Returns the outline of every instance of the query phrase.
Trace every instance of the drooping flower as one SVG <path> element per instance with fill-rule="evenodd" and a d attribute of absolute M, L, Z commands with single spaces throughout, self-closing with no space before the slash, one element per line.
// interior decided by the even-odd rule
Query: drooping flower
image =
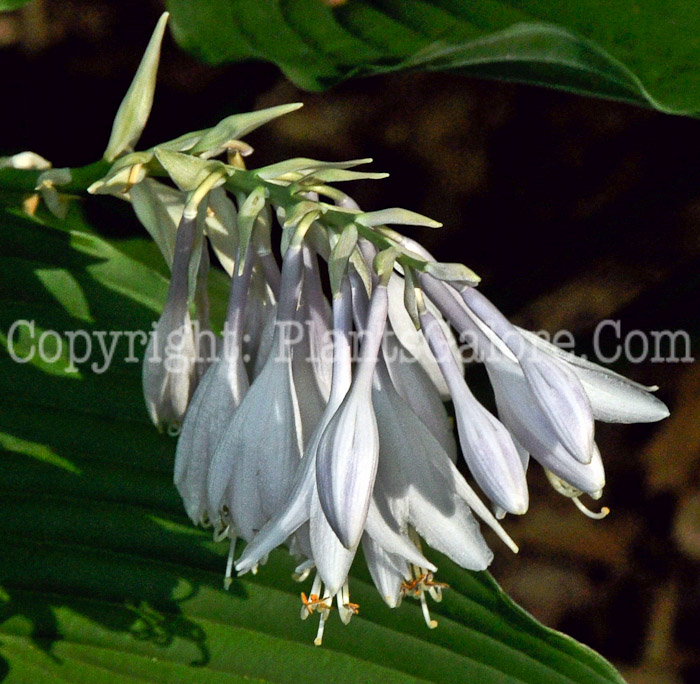
<path fill-rule="evenodd" d="M 523 345 L 516 358 L 511 348 L 503 343 L 503 338 L 480 318 L 473 317 L 457 291 L 427 275 L 421 277 L 421 285 L 457 329 L 468 336 L 477 356 L 483 359 L 494 390 L 499 418 L 511 433 L 525 463 L 524 453 L 529 454 L 557 479 L 552 481 L 561 483 L 556 489 L 573 497 L 578 506 L 578 498 L 582 492 L 599 499 L 605 483 L 604 469 L 598 448 L 593 442 L 588 462 L 584 463 L 571 452 L 549 415 L 556 409 L 543 410 L 542 400 L 538 400 L 520 359 L 528 358 L 527 364 L 537 363 L 541 373 L 543 368 L 553 368 L 551 381 L 552 388 L 573 375 L 576 379 L 574 394 L 578 396 L 579 387 L 583 389 L 586 399 L 580 420 L 587 420 L 588 413 L 604 421 L 619 416 L 630 422 L 652 422 L 668 416 L 667 407 L 644 388 L 600 367 L 554 351 L 534 339 L 531 334 L 519 335 Z M 617 388 L 618 408 L 611 411 L 610 392 Z M 566 409 L 570 410 L 573 403 L 566 400 Z M 548 379 L 544 374 L 540 379 L 545 383 Z M 579 378 L 587 377 L 585 386 Z"/>
<path fill-rule="evenodd" d="M 196 349 L 188 306 L 188 270 L 195 238 L 196 220 L 183 217 L 177 231 L 170 285 L 163 312 L 149 340 L 145 355 L 142 374 L 144 395 L 150 417 L 157 427 L 167 426 L 170 431 L 179 432 L 195 383 Z"/>
<path fill-rule="evenodd" d="M 243 324 L 247 294 L 252 272 L 252 261 L 249 250 L 238 258 L 248 257 L 243 272 L 234 271 L 225 324 L 225 334 L 219 355 L 206 372 L 192 398 L 178 443 L 176 454 L 174 481 L 182 497 L 188 514 L 195 524 L 207 524 L 218 519 L 218 510 L 209 504 L 207 485 L 211 461 L 223 432 L 250 386 L 243 362 L 242 346 Z"/>
<path fill-rule="evenodd" d="M 301 290 L 303 266 L 301 245 L 288 247 L 282 271 L 281 299 L 278 308 L 275 342 L 262 371 L 252 384 L 223 432 L 210 466 L 208 481 L 208 494 L 210 505 L 217 511 L 225 510 L 238 536 L 250 540 L 277 511 L 283 504 L 290 491 L 303 450 L 300 413 L 292 376 L 290 328 Z"/>
<path fill-rule="evenodd" d="M 420 314 L 421 325 L 450 390 L 453 399 L 460 441 L 465 459 L 472 474 L 481 488 L 496 505 L 510 513 L 524 514 L 528 506 L 528 495 L 525 474 L 520 457 L 512 438 L 506 427 L 481 405 L 473 395 L 453 358 L 445 336 L 434 317 L 425 308 Z"/>
<path fill-rule="evenodd" d="M 438 388 L 424 367 L 399 340 L 391 323 L 387 320 L 387 328 L 383 343 L 383 356 L 388 368 L 393 385 L 401 396 L 430 431 L 453 461 L 457 459 L 457 447 L 450 419 Z"/>
<path fill-rule="evenodd" d="M 355 548 L 360 540 L 370 501 L 377 468 L 379 448 L 379 439 L 372 401 L 372 383 L 388 311 L 388 295 L 385 285 L 379 285 L 373 292 L 357 371 L 350 389 L 321 436 L 316 456 L 316 472 L 320 503 L 332 529 L 346 548 Z"/>

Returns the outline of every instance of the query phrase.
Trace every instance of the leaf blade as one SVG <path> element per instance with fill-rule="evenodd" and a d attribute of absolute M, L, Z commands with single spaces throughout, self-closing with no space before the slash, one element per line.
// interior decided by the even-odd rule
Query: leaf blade
<path fill-rule="evenodd" d="M 700 18 L 684 0 L 648 0 L 601 3 L 597 0 L 584 0 L 573 5 L 542 0 L 525 0 L 516 6 L 503 0 L 493 0 L 475 5 L 455 0 L 356 0 L 332 9 L 315 0 L 256 3 L 254 12 L 250 4 L 226 0 L 169 0 L 178 42 L 205 61 L 215 63 L 256 58 L 274 62 L 299 86 L 312 90 L 325 89 L 349 77 L 418 68 L 458 70 L 471 75 L 557 87 L 588 95 L 617 99 L 675 114 L 696 114 L 700 112 Z M 272 41 L 271 24 L 288 39 Z M 238 28 L 232 40 L 230 26 Z"/>

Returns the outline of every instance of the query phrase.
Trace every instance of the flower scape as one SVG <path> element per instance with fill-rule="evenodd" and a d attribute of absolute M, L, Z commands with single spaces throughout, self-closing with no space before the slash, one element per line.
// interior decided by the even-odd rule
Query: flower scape
<path fill-rule="evenodd" d="M 193 133 L 144 151 L 133 152 L 134 137 L 118 133 L 127 115 L 118 116 L 107 156 L 114 165 L 90 190 L 126 198 L 172 268 L 167 302 L 149 342 L 143 366 L 143 390 L 148 411 L 156 426 L 178 436 L 174 480 L 192 523 L 213 529 L 214 539 L 230 544 L 224 586 L 238 573 L 257 572 L 273 549 L 284 545 L 298 561 L 294 579 L 309 583 L 301 594 L 301 619 L 318 614 L 317 644 L 321 644 L 326 620 L 334 608 L 345 624 L 360 608 L 350 598 L 348 573 L 360 545 L 374 584 L 386 605 L 396 608 L 407 595 L 419 599 L 427 626 L 435 627 L 426 599 L 440 600 L 445 585 L 438 581 L 428 546 L 469 570 L 485 570 L 493 558 L 477 522 L 490 527 L 511 551 L 519 550 L 499 522 L 506 514 L 523 515 L 529 507 L 527 477 L 530 458 L 542 465 L 553 487 L 591 517 L 603 517 L 608 511 L 590 512 L 580 500 L 584 494 L 599 500 L 605 484 L 603 461 L 594 440 L 594 421 L 630 423 L 658 421 L 669 412 L 648 388 L 571 354 L 510 323 L 477 288 L 480 278 L 463 265 L 437 262 L 423 247 L 388 226 L 408 225 L 438 228 L 438 222 L 400 208 L 363 212 L 349 195 L 330 184 L 386 176 L 355 170 L 369 159 L 337 162 L 297 158 L 259 168 L 246 168 L 252 148 L 241 139 L 255 128 L 302 105 L 294 104 L 228 117 L 211 129 Z M 232 279 L 223 335 L 215 335 L 210 325 L 207 288 L 210 252 Z M 487 368 L 498 417 L 476 399 L 464 377 L 464 344 Z M 137 76 L 127 114 L 145 123 Z M 152 71 L 159 40 L 145 55 L 140 72 Z M 452 401 L 456 431 L 444 403 Z M 467 470 L 479 493 L 461 473 Z M 237 539 L 247 543 L 236 556 Z"/>

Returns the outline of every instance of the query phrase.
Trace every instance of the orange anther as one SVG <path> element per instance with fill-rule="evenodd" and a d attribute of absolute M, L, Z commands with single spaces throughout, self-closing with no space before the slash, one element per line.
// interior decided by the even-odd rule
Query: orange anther
<path fill-rule="evenodd" d="M 405 593 L 415 591 L 418 586 L 425 580 L 426 576 L 424 573 L 417 578 L 408 582 L 402 582 L 401 588 Z"/>
<path fill-rule="evenodd" d="M 301 592 L 301 600 L 304 606 L 311 614 L 316 610 L 329 610 L 332 608 L 326 602 L 329 598 L 321 598 L 316 594 L 311 594 L 308 598 L 304 592 Z"/>

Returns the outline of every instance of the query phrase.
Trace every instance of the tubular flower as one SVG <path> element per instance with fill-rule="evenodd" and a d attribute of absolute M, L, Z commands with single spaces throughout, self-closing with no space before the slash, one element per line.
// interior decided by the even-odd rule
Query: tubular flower
<path fill-rule="evenodd" d="M 289 106 L 229 117 L 216 126 L 144 151 L 122 155 L 95 189 L 128 198 L 173 269 L 167 300 L 144 360 L 143 387 L 149 413 L 154 422 L 180 432 L 173 479 L 194 524 L 214 527 L 214 538 L 230 544 L 224 584 L 233 582 L 233 573 L 256 572 L 275 548 L 285 545 L 298 560 L 296 579 L 314 577 L 301 595 L 301 617 L 319 616 L 318 644 L 334 606 L 344 623 L 361 609 L 350 600 L 349 570 L 360 546 L 378 592 L 391 608 L 408 596 L 419 600 L 428 626 L 435 627 L 426 599 L 440 600 L 443 590 L 429 549 L 441 551 L 464 568 L 483 571 L 493 559 L 479 524 L 488 525 L 513 552 L 518 548 L 498 520 L 507 514 L 525 514 L 529 501 L 526 477 L 530 459 L 542 465 L 552 486 L 592 517 L 603 517 L 584 508 L 580 496 L 601 497 L 605 482 L 604 463 L 594 438 L 594 422 L 654 422 L 669 415 L 665 405 L 645 387 L 568 353 L 513 325 L 475 288 L 480 279 L 465 266 L 436 262 L 424 248 L 386 225 L 440 226 L 434 220 L 397 208 L 366 212 L 329 182 L 382 177 L 352 169 L 367 160 L 334 163 L 299 158 L 248 171 L 242 159 L 253 150 L 239 138 L 263 123 L 296 107 Z M 210 330 L 207 288 L 209 248 L 232 280 L 222 340 Z M 465 378 L 463 360 L 450 326 L 468 341 L 487 370 L 498 414 L 491 414 L 474 395 Z M 461 474 L 468 469 L 481 492 L 476 493 Z M 444 401 L 453 403 L 457 440 Z M 207 339 L 198 339 L 192 321 L 198 322 Z M 247 543 L 236 558 L 236 539 Z M 177 189 L 162 181 L 165 173 Z"/>
<path fill-rule="evenodd" d="M 178 433 L 196 382 L 196 348 L 188 306 L 188 271 L 195 238 L 196 220 L 183 218 L 177 230 L 170 285 L 163 313 L 157 323 L 148 343 L 145 355 L 142 375 L 144 395 L 149 415 L 158 428 L 166 424 L 170 432 Z"/>

